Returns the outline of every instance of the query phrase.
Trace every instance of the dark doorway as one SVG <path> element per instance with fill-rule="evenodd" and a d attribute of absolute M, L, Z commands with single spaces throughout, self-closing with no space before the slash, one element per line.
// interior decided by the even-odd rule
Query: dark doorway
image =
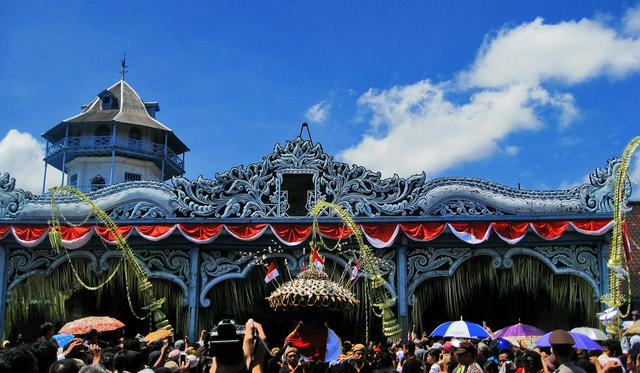
<path fill-rule="evenodd" d="M 583 279 L 570 275 L 556 275 L 543 263 L 533 257 L 519 256 L 514 258 L 513 268 L 507 269 L 497 269 L 493 266 L 491 257 L 480 257 L 471 259 L 459 267 L 452 277 L 429 279 L 416 290 L 412 315 L 416 324 L 429 333 L 441 323 L 460 319 L 481 324 L 485 322 L 493 331 L 520 322 L 536 326 L 544 330 L 551 330 L 559 328 L 569 329 L 577 326 L 594 325 L 596 312 L 599 306 L 593 295 L 593 288 Z"/>

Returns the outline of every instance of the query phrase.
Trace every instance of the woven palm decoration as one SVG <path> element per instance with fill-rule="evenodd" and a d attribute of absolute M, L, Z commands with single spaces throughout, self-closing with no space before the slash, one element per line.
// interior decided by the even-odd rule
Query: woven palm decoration
<path fill-rule="evenodd" d="M 300 273 L 297 278 L 283 284 L 274 291 L 267 299 L 272 308 L 277 309 L 308 308 L 306 307 L 323 308 L 334 310 L 348 308 L 355 306 L 358 302 L 352 292 L 339 284 L 330 280 L 328 275 L 322 271 L 314 269 L 309 269 Z"/>

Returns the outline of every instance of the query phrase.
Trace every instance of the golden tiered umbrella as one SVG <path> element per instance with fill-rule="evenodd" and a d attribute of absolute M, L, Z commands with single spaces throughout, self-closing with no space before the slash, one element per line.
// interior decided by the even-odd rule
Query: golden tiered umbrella
<path fill-rule="evenodd" d="M 333 310 L 346 308 L 355 306 L 358 302 L 350 290 L 331 280 L 325 272 L 314 269 L 309 269 L 299 274 L 297 278 L 283 284 L 273 291 L 270 296 L 266 298 L 269 302 L 271 307 L 275 309 L 285 309 L 309 307 L 321 308 L 325 308 Z"/>

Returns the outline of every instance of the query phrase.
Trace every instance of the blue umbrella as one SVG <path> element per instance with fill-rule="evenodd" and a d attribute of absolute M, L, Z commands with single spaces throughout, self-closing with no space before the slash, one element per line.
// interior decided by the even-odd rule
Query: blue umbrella
<path fill-rule="evenodd" d="M 483 339 L 484 338 L 490 337 L 489 333 L 481 326 L 477 324 L 461 320 L 459 321 L 452 321 L 443 323 L 433 330 L 430 336 L 435 337 L 444 337 L 467 338 Z"/>
<path fill-rule="evenodd" d="M 68 334 L 58 334 L 53 336 L 53 339 L 57 342 L 59 346 L 63 348 L 72 341 L 75 337 L 74 335 Z"/>
<path fill-rule="evenodd" d="M 603 350 L 603 347 L 588 337 L 582 334 L 574 332 L 568 332 L 573 338 L 576 343 L 572 346 L 577 349 L 590 350 Z M 546 347 L 550 346 L 549 337 L 550 339 L 551 332 L 549 332 L 536 341 L 535 342 L 535 346 Z"/>

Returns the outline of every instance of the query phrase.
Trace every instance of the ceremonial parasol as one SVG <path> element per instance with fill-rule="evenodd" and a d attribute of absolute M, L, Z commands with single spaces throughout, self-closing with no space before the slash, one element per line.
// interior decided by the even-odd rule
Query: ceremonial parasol
<path fill-rule="evenodd" d="M 314 269 L 309 269 L 299 274 L 297 278 L 283 284 L 273 291 L 267 299 L 273 309 L 287 309 L 304 307 L 325 308 L 336 310 L 353 307 L 358 303 L 351 291 L 331 280 L 325 272 Z"/>
<path fill-rule="evenodd" d="M 503 338 L 508 340 L 513 343 L 517 344 L 521 341 L 525 342 L 528 345 L 532 344 L 534 340 L 538 339 L 546 333 L 537 327 L 521 323 L 518 323 L 513 325 L 503 328 L 495 332 L 493 336 L 495 338 Z"/>
<path fill-rule="evenodd" d="M 124 327 L 124 323 L 114 318 L 103 316 L 91 316 L 72 321 L 66 324 L 60 329 L 59 333 L 64 334 L 80 335 L 89 333 L 93 329 L 99 332 L 112 331 Z"/>
<path fill-rule="evenodd" d="M 586 327 L 577 327 L 573 329 L 569 332 L 575 333 L 579 333 L 584 335 L 595 341 L 603 341 L 607 340 L 607 336 L 602 330 L 594 328 Z"/>
<path fill-rule="evenodd" d="M 167 338 L 171 336 L 172 332 L 168 330 L 162 329 L 160 329 L 155 331 L 151 332 L 144 337 L 143 339 L 148 342 L 153 342 Z"/>
<path fill-rule="evenodd" d="M 443 323 L 433 330 L 430 336 L 443 337 L 470 338 L 481 339 L 490 337 L 489 333 L 481 326 L 477 324 L 460 320 L 458 321 L 452 321 Z"/>
<path fill-rule="evenodd" d="M 576 343 L 572 346 L 577 349 L 590 350 L 603 350 L 603 347 L 588 337 L 582 334 L 574 332 L 569 333 L 573 338 Z M 551 346 L 549 339 L 552 332 L 549 332 L 536 341 L 534 345 L 542 347 L 547 347 Z"/>

